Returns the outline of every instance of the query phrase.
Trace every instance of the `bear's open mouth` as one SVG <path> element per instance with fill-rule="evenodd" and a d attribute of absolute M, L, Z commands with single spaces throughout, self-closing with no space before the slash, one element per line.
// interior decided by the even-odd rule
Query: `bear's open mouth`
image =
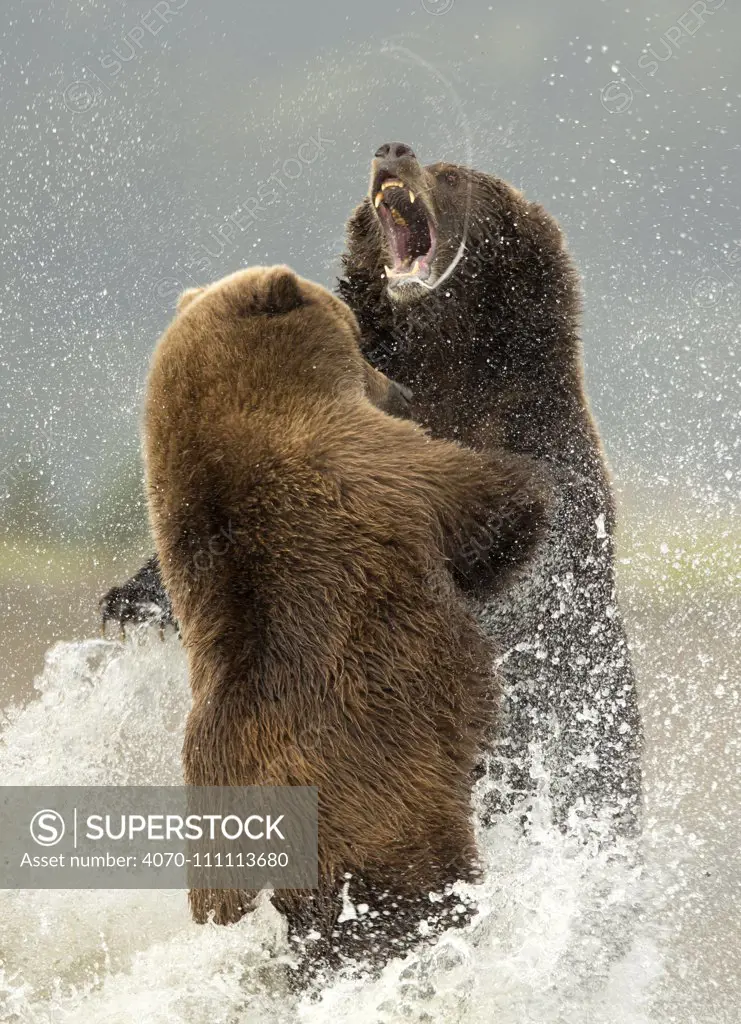
<path fill-rule="evenodd" d="M 430 278 L 436 243 L 435 225 L 425 202 L 400 179 L 382 171 L 374 183 L 372 201 L 385 235 L 388 251 L 393 263 L 385 266 L 388 288 L 393 289 L 411 283 L 421 284 Z"/>

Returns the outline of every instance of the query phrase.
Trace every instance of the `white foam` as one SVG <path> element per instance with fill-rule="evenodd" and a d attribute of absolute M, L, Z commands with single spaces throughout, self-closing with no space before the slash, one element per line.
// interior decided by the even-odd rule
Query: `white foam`
<path fill-rule="evenodd" d="M 296 1000 L 285 993 L 274 963 L 286 950 L 281 919 L 267 901 L 235 927 L 195 926 L 189 919 L 185 893 L 168 891 L 1 891 L 0 896 L 0 1021 L 69 1022 L 76 1024 L 213 1024 L 223 1022 L 370 1024 L 404 1020 L 468 1024 L 648 1024 L 651 995 L 662 970 L 655 925 L 636 907 L 649 896 L 640 869 L 618 855 L 608 859 L 585 834 L 563 834 L 551 826 L 547 800 L 540 796 L 530 837 L 524 839 L 515 813 L 480 835 L 486 879 L 476 890 L 481 912 L 467 930 L 447 932 L 434 947 L 392 962 L 376 980 L 337 979 L 324 988 L 318 1000 Z M 189 696 L 183 655 L 174 637 L 162 643 L 151 633 L 139 633 L 127 645 L 104 641 L 57 645 L 48 656 L 45 671 L 37 682 L 38 697 L 25 708 L 12 710 L 0 738 L 0 776 L 5 784 L 177 784 L 180 780 L 180 745 Z"/>

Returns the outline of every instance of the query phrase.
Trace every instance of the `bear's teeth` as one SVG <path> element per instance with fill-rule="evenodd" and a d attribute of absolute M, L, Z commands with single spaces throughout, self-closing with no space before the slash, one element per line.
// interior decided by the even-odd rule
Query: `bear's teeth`
<path fill-rule="evenodd" d="M 380 204 L 383 200 L 383 192 L 379 191 L 376 195 L 374 202 L 374 205 L 377 210 Z"/>
<path fill-rule="evenodd" d="M 392 187 L 396 187 L 405 188 L 404 184 L 401 180 L 397 179 L 388 179 L 381 184 L 381 190 L 383 191 L 387 188 Z"/>
<path fill-rule="evenodd" d="M 419 262 L 419 258 L 417 258 L 411 267 L 406 267 L 403 262 L 401 266 L 397 269 L 387 265 L 384 266 L 387 278 L 392 276 L 397 278 L 405 276 L 418 276 L 420 271 Z"/>
<path fill-rule="evenodd" d="M 410 189 L 408 192 L 409 198 L 411 203 L 415 203 L 415 195 Z"/>

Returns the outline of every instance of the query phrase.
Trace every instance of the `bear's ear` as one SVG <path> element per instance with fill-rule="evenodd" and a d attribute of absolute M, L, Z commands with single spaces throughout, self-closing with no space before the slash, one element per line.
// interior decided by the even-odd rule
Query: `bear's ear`
<path fill-rule="evenodd" d="M 269 315 L 279 315 L 290 312 L 304 304 L 304 299 L 301 293 L 299 280 L 295 273 L 286 266 L 276 266 L 268 271 L 264 284 L 264 297 L 259 304 L 259 311 Z"/>
<path fill-rule="evenodd" d="M 176 308 L 177 308 L 177 312 L 181 312 L 195 299 L 205 291 L 205 288 L 201 287 L 196 287 L 185 290 L 179 297 Z"/>

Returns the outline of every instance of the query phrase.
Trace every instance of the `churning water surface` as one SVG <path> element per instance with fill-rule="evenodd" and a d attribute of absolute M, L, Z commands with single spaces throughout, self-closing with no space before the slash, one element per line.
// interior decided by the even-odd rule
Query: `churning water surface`
<path fill-rule="evenodd" d="M 739 885 L 738 836 L 728 784 L 738 721 L 738 693 L 708 680 L 727 678 L 720 649 L 710 654 L 699 640 L 673 671 L 670 659 L 644 659 L 643 679 L 649 671 L 655 683 L 643 706 L 648 730 L 646 832 L 641 858 L 601 852 L 593 834 L 564 834 L 551 826 L 547 796 L 537 797 L 530 834 L 523 836 L 517 812 L 479 835 L 486 878 L 476 889 L 480 914 L 466 930 L 450 930 L 435 946 L 392 962 L 377 979 L 335 978 L 299 1000 L 285 992 L 276 963 L 287 950 L 280 919 L 267 901 L 235 927 L 193 925 L 183 891 L 0 891 L 0 1021 L 45 1024 L 291 1024 L 382 1024 L 399 1021 L 464 1024 L 739 1024 Z M 32 702 L 9 710 L 0 734 L 0 777 L 5 785 L 179 784 L 181 737 L 189 700 L 184 656 L 174 636 L 162 643 L 146 629 L 124 644 L 108 640 L 58 644 L 49 654 Z M 681 621 L 671 618 L 661 628 L 686 636 Z"/>

